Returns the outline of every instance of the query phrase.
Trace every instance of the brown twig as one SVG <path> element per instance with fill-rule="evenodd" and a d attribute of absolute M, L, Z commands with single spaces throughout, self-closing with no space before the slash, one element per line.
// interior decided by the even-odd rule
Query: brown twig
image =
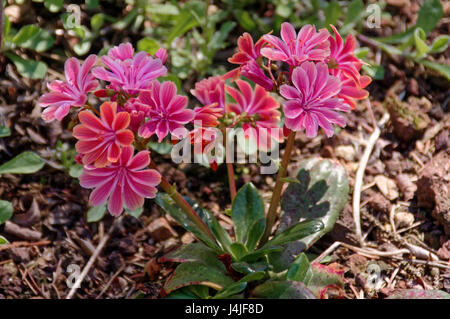
<path fill-rule="evenodd" d="M 48 240 L 44 240 L 44 241 L 33 242 L 29 242 L 21 241 L 15 242 L 8 244 L 0 245 L 0 251 L 7 250 L 12 248 L 23 247 L 38 246 L 42 246 L 47 245 L 51 243 L 52 242 Z"/>
<path fill-rule="evenodd" d="M 77 278 L 69 293 L 66 298 L 67 299 L 71 299 L 74 295 L 76 291 L 80 286 L 82 282 L 93 265 L 106 244 L 115 228 L 118 226 L 122 219 L 122 217 L 118 217 L 114 222 L 107 234 L 102 238 L 95 250 L 88 261 L 80 275 Z"/>

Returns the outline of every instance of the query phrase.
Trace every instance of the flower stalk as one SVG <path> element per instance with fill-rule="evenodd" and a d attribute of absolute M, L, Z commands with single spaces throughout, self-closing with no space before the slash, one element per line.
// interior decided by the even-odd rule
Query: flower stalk
<path fill-rule="evenodd" d="M 270 204 L 268 212 L 266 218 L 266 227 L 263 236 L 260 241 L 260 246 L 262 246 L 268 239 L 271 233 L 271 231 L 276 219 L 276 215 L 280 200 L 281 196 L 282 188 L 284 183 L 283 179 L 285 176 L 287 171 L 287 167 L 289 163 L 293 147 L 295 140 L 296 131 L 291 131 L 288 137 L 286 144 L 285 150 L 279 170 L 277 176 L 272 198 Z"/>

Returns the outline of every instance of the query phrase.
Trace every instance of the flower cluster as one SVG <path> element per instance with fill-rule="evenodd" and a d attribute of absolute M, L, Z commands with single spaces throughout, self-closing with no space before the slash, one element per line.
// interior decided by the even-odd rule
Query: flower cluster
<path fill-rule="evenodd" d="M 201 105 L 189 110 L 187 97 L 177 93 L 177 85 L 162 78 L 167 75 L 167 51 L 160 48 L 153 56 L 143 52 L 136 52 L 130 43 L 122 44 L 109 50 L 107 55 L 98 58 L 91 54 L 82 65 L 74 57 L 66 61 L 65 68 L 65 81 L 56 80 L 48 84 L 49 92 L 41 97 L 40 102 L 43 108 L 42 117 L 45 121 L 63 120 L 73 109 L 79 123 L 73 129 L 73 135 L 76 139 L 77 161 L 85 167 L 79 181 L 83 187 L 94 188 L 89 198 L 92 205 L 108 204 L 109 213 L 116 216 L 122 213 L 124 208 L 133 210 L 142 206 L 145 198 L 154 198 L 162 178 L 158 171 L 149 167 L 151 159 L 146 147 L 151 138 L 161 143 L 168 135 L 173 139 L 190 138 L 191 143 L 200 145 L 200 154 L 227 128 L 243 128 L 246 139 L 253 140 L 259 149 L 271 149 L 273 141 L 280 142 L 284 132 L 305 130 L 307 136 L 312 138 L 318 134 L 319 126 L 329 138 L 334 132 L 333 124 L 345 127 L 345 118 L 340 112 L 355 108 L 355 100 L 367 97 L 367 91 L 363 89 L 370 83 L 370 77 L 359 75 L 363 63 L 355 57 L 356 42 L 352 34 L 344 41 L 333 26 L 334 37 L 325 29 L 317 31 L 314 26 L 306 25 L 297 33 L 292 25 L 284 22 L 281 27 L 281 39 L 271 34 L 263 35 L 256 43 L 247 32 L 238 39 L 238 51 L 228 61 L 239 66 L 225 75 L 207 78 L 197 82 L 190 92 Z M 281 108 L 272 93 L 279 93 L 285 100 Z M 90 104 L 99 99 L 107 99 L 99 106 Z M 189 134 L 186 127 L 193 123 L 193 129 Z M 96 96 L 91 99 L 87 98 L 91 91 Z M 217 163 L 210 162 L 213 168 L 217 168 Z M 255 84 L 242 80 L 243 76 Z M 104 83 L 104 87 L 99 89 L 99 83 Z"/>
<path fill-rule="evenodd" d="M 317 135 L 319 126 L 323 129 L 327 136 L 332 136 L 334 131 L 332 124 L 345 127 L 345 118 L 338 112 L 347 111 L 356 107 L 355 100 L 365 99 L 369 93 L 364 89 L 371 81 L 370 77 L 359 74 L 363 63 L 355 55 L 356 43 L 355 38 L 350 34 L 344 42 L 335 27 L 331 26 L 334 33 L 334 38 L 326 29 L 316 30 L 314 26 L 308 25 L 303 26 L 297 33 L 292 25 L 284 22 L 281 26 L 281 38 L 267 33 L 255 43 L 249 34 L 246 33 L 238 39 L 238 52 L 229 59 L 230 63 L 239 64 L 238 68 L 225 75 L 226 78 L 236 78 L 242 75 L 252 81 L 268 90 L 275 90 L 286 99 L 283 108 L 285 118 L 284 125 L 288 130 L 298 131 L 305 130 L 308 137 L 313 137 Z M 279 75 L 273 75 L 278 70 Z"/>

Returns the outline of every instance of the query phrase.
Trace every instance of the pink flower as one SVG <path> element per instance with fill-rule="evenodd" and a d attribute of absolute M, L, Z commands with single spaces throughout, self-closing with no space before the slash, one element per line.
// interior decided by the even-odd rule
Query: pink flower
<path fill-rule="evenodd" d="M 232 96 L 236 103 L 227 104 L 227 112 L 233 112 L 242 117 L 244 117 L 242 127 L 247 138 L 252 138 L 257 142 L 259 147 L 265 149 L 270 148 L 271 142 L 269 136 L 279 141 L 282 137 L 282 132 L 278 124 L 280 120 L 279 103 L 262 87 L 255 84 L 254 92 L 248 82 L 241 80 L 236 80 L 235 82 L 240 90 L 227 86 L 226 89 L 228 94 Z"/>
<path fill-rule="evenodd" d="M 134 53 L 134 49 L 131 43 L 123 43 L 118 46 L 116 46 L 108 50 L 108 56 L 115 60 L 117 59 L 121 61 L 124 61 L 133 59 Z"/>
<path fill-rule="evenodd" d="M 143 52 L 139 52 L 133 57 L 133 49 L 130 44 L 124 44 L 109 50 L 108 55 L 101 57 L 101 60 L 108 70 L 103 67 L 97 67 L 93 69 L 92 73 L 99 79 L 109 82 L 108 88 L 112 89 L 118 92 L 124 92 L 131 95 L 136 95 L 141 90 L 149 88 L 151 81 L 159 77 L 167 75 L 167 69 L 162 64 L 161 59 L 155 59 Z"/>
<path fill-rule="evenodd" d="M 252 37 L 249 33 L 245 32 L 242 36 L 239 37 L 237 42 L 238 44 L 238 52 L 234 54 L 231 58 L 228 59 L 229 62 L 235 64 L 244 64 L 250 61 L 254 61 L 261 56 L 260 51 L 265 42 L 261 39 L 254 44 Z"/>
<path fill-rule="evenodd" d="M 223 79 L 219 76 L 213 76 L 215 77 L 210 77 L 196 83 L 195 85 L 195 89 L 191 90 L 191 94 L 195 96 L 203 105 L 208 105 L 213 103 L 217 103 L 218 107 L 225 109 L 225 83 Z"/>
<path fill-rule="evenodd" d="M 294 131 L 299 131 L 306 128 L 306 134 L 309 138 L 316 137 L 318 130 L 318 126 L 322 127 L 328 137 L 332 136 L 334 132 L 332 124 L 336 124 L 342 127 L 345 126 L 345 118 L 335 111 L 349 111 L 348 105 L 342 103 L 342 99 L 336 98 L 342 88 L 339 79 L 329 74 L 327 65 L 322 62 L 315 64 L 312 62 L 304 62 L 301 66 L 294 69 L 292 75 L 292 81 L 295 86 L 285 85 L 280 86 L 280 94 L 289 101 L 284 102 L 283 108 L 285 116 L 285 126 Z"/>
<path fill-rule="evenodd" d="M 137 133 L 139 128 L 145 119 L 145 118 L 149 116 L 150 107 L 139 102 L 138 98 L 132 98 L 128 100 L 124 106 L 124 110 L 129 113 L 130 117 L 130 122 L 129 127 L 133 132 Z"/>
<path fill-rule="evenodd" d="M 155 54 L 153 55 L 157 58 L 161 60 L 162 64 L 165 64 L 168 55 L 167 50 L 163 48 L 159 48 Z"/>
<path fill-rule="evenodd" d="M 341 73 L 337 75 L 341 81 L 342 87 L 338 97 L 343 99 L 345 103 L 349 105 L 351 109 L 355 109 L 356 105 L 355 100 L 361 100 L 366 98 L 369 96 L 369 92 L 363 88 L 367 87 L 371 82 L 371 78 L 368 76 L 360 76 L 357 81 L 354 78 L 345 76 L 345 74 Z"/>
<path fill-rule="evenodd" d="M 245 64 L 241 66 L 241 74 L 250 80 L 266 89 L 266 90 L 271 91 L 273 87 L 273 81 L 269 78 L 268 78 L 255 61 L 250 61 Z"/>
<path fill-rule="evenodd" d="M 219 124 L 218 120 L 223 114 L 224 113 L 222 108 L 218 107 L 217 106 L 217 102 L 212 104 L 201 107 L 196 107 L 194 110 L 195 113 L 194 124 L 199 123 L 204 127 L 214 127 L 218 125 Z"/>
<path fill-rule="evenodd" d="M 79 61 L 75 58 L 68 59 L 65 63 L 65 73 L 66 81 L 55 80 L 48 84 L 48 87 L 52 92 L 43 95 L 39 101 L 42 106 L 46 108 L 41 115 L 45 122 L 49 122 L 55 119 L 55 118 L 60 121 L 68 114 L 71 107 L 74 106 L 83 106 L 87 100 L 87 93 L 95 89 L 98 85 L 98 81 L 89 73 L 91 68 L 95 63 L 97 59 L 95 55 L 90 55 L 85 61 L 81 67 Z"/>
<path fill-rule="evenodd" d="M 309 25 L 302 26 L 297 36 L 297 34 L 293 26 L 289 23 L 286 22 L 281 25 L 281 39 L 275 36 L 269 35 L 264 35 L 263 39 L 274 47 L 272 48 L 266 47 L 261 49 L 261 54 L 265 57 L 271 60 L 287 62 L 291 66 L 297 66 L 307 60 L 322 61 L 329 56 L 329 43 L 328 41 L 329 33 L 326 29 L 322 29 L 316 32 L 315 26 Z"/>
<path fill-rule="evenodd" d="M 335 39 L 331 36 L 329 37 L 330 47 L 330 56 L 328 59 L 329 72 L 340 79 L 342 84 L 342 88 L 338 97 L 343 99 L 353 110 L 356 105 L 355 100 L 365 99 L 370 94 L 364 88 L 371 83 L 371 78 L 367 76 L 361 76 L 359 72 L 363 63 L 354 55 L 354 51 L 356 48 L 356 41 L 352 34 L 349 34 L 344 44 L 343 40 L 334 26 L 330 25 L 335 34 Z"/>
<path fill-rule="evenodd" d="M 90 203 L 94 206 L 98 206 L 104 203 L 108 200 L 108 209 L 111 215 L 118 216 L 122 213 L 125 204 L 128 209 L 133 210 L 143 206 L 144 202 L 144 198 L 155 198 L 157 191 L 156 186 L 161 182 L 161 176 L 155 169 L 144 169 L 150 162 L 149 151 L 142 151 L 138 153 L 133 158 L 133 146 L 128 146 L 123 148 L 122 152 L 117 162 L 103 168 L 97 168 L 93 166 L 85 166 L 83 172 L 80 177 L 80 185 L 86 188 L 95 188 L 90 195 Z"/>
<path fill-rule="evenodd" d="M 160 143 L 169 132 L 178 136 L 181 135 L 185 124 L 189 123 L 194 118 L 195 114 L 194 110 L 186 109 L 187 103 L 187 97 L 176 94 L 177 90 L 176 86 L 173 82 L 167 81 L 162 83 L 162 84 L 157 81 L 153 81 L 149 91 L 142 91 L 138 99 L 139 103 L 143 104 L 150 107 L 149 114 L 150 119 L 139 128 L 139 135 L 145 138 L 149 137 L 156 133 L 156 134 Z"/>
<path fill-rule="evenodd" d="M 126 129 L 130 122 L 130 117 L 128 113 L 124 112 L 117 113 L 117 103 L 104 102 L 100 108 L 101 115 L 100 119 L 89 111 L 83 111 L 78 114 L 81 123 L 73 128 L 73 136 L 79 140 L 76 144 L 76 149 L 78 153 L 83 154 L 82 161 L 84 165 L 88 165 L 94 163 L 96 167 L 103 167 L 107 165 L 118 161 L 122 151 L 121 147 L 129 146 L 133 142 L 134 136 L 130 130 Z"/>

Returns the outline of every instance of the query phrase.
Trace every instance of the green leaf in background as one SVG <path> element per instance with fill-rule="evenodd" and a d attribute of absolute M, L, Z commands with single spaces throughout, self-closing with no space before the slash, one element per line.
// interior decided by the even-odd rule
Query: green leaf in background
<path fill-rule="evenodd" d="M 13 207 L 11 203 L 7 201 L 3 200 L 0 200 L 0 225 L 6 222 L 7 221 L 12 217 L 13 213 Z"/>
<path fill-rule="evenodd" d="M 315 295 L 308 289 L 304 283 L 295 281 L 266 281 L 266 282 L 258 286 L 253 290 L 251 295 L 255 298 L 272 299 L 316 299 Z"/>
<path fill-rule="evenodd" d="M 125 17 L 112 24 L 112 28 L 116 30 L 123 30 L 128 27 L 131 23 L 136 17 L 139 14 L 140 8 L 136 7 L 137 8 L 132 9 Z"/>
<path fill-rule="evenodd" d="M 69 170 L 69 175 L 74 178 L 79 178 L 83 171 L 83 166 L 79 164 L 72 164 L 74 165 L 70 165 Z"/>
<path fill-rule="evenodd" d="M 44 6 L 51 12 L 56 13 L 54 12 L 58 12 L 62 9 L 64 2 L 64 0 L 44 0 Z"/>
<path fill-rule="evenodd" d="M 98 9 L 100 2 L 100 0 L 85 0 L 86 8 L 89 12 L 90 11 Z"/>
<path fill-rule="evenodd" d="M 42 29 L 35 25 L 28 25 L 21 28 L 17 34 L 12 38 L 12 42 L 19 46 L 23 48 L 27 48 L 32 49 L 38 52 L 43 52 L 47 50 L 52 47 L 54 43 L 54 39 L 49 31 Z"/>
<path fill-rule="evenodd" d="M 174 26 L 170 32 L 167 38 L 167 43 L 170 45 L 174 39 L 181 36 L 191 29 L 200 25 L 201 21 L 200 20 L 204 15 L 205 3 L 197 1 L 188 1 L 184 6 L 184 7 L 176 17 L 174 20 Z"/>
<path fill-rule="evenodd" d="M 9 241 L 4 237 L 0 235 L 0 245 L 9 244 Z"/>
<path fill-rule="evenodd" d="M 450 36 L 446 35 L 442 35 L 435 38 L 431 46 L 430 53 L 438 53 L 443 52 L 448 48 L 450 39 Z"/>
<path fill-rule="evenodd" d="M 449 81 L 450 81 L 450 67 L 449 65 L 445 65 L 434 62 L 427 60 L 423 59 L 421 60 L 417 60 L 417 62 L 422 64 L 431 69 L 434 70 L 442 75 Z"/>
<path fill-rule="evenodd" d="M 331 24 L 335 25 L 342 13 L 341 5 L 336 1 L 334 0 L 330 2 L 329 2 L 326 8 L 325 9 L 325 22 L 327 26 Z"/>
<path fill-rule="evenodd" d="M 7 174 L 5 173 L 14 174 L 29 174 L 34 173 L 40 170 L 44 165 L 44 160 L 40 156 L 33 152 L 25 151 L 4 164 L 0 165 L 0 174 Z"/>
<path fill-rule="evenodd" d="M 215 52 L 215 50 L 220 49 L 224 47 L 226 43 L 225 42 L 230 32 L 236 25 L 236 23 L 231 21 L 226 21 L 228 22 L 223 23 L 220 29 L 214 33 L 214 34 L 211 40 L 208 44 L 208 49 Z"/>
<path fill-rule="evenodd" d="M 9 127 L 5 126 L 0 126 L 0 138 L 5 137 L 7 137 L 11 135 L 11 131 Z"/>
<path fill-rule="evenodd" d="M 289 267 L 286 277 L 287 280 L 300 281 L 307 285 L 308 285 L 313 276 L 313 271 L 307 256 L 302 252 L 296 259 Z"/>
<path fill-rule="evenodd" d="M 88 223 L 97 222 L 101 220 L 104 216 L 106 212 L 106 203 L 105 203 L 98 206 L 91 207 L 87 212 L 87 221 Z"/>
<path fill-rule="evenodd" d="M 106 15 L 103 13 L 97 13 L 91 17 L 91 21 L 90 22 L 92 30 L 96 33 L 98 33 L 103 26 L 105 22 L 106 18 Z"/>
<path fill-rule="evenodd" d="M 375 80 L 384 80 L 385 70 L 382 66 L 378 65 L 363 65 L 362 68 L 367 74 L 369 76 Z"/>
<path fill-rule="evenodd" d="M 408 29 L 404 32 L 390 36 L 375 39 L 384 43 L 396 44 L 408 42 L 417 27 L 422 28 L 425 32 L 427 34 L 433 30 L 443 15 L 443 10 L 442 5 L 439 0 L 426 0 L 420 8 L 416 25 Z"/>
<path fill-rule="evenodd" d="M 290 2 L 289 4 L 279 3 L 276 7 L 275 13 L 279 16 L 286 19 L 289 18 L 293 11 L 292 5 Z"/>
<path fill-rule="evenodd" d="M 155 4 L 151 3 L 146 5 L 146 12 L 151 15 L 178 15 L 180 12 L 177 6 L 168 3 L 166 4 Z"/>
<path fill-rule="evenodd" d="M 434 30 L 437 25 L 439 21 L 443 16 L 443 8 L 441 2 L 438 0 L 426 0 L 420 8 L 417 21 L 415 26 L 422 28 L 425 32 L 427 34 Z"/>
<path fill-rule="evenodd" d="M 18 71 L 22 76 L 33 79 L 43 79 L 47 73 L 47 65 L 43 62 L 31 60 L 26 60 L 14 54 L 8 52 L 3 54 L 12 60 Z"/>
<path fill-rule="evenodd" d="M 364 8 L 364 4 L 362 0 L 353 0 L 348 6 L 346 14 L 344 21 L 343 26 L 340 30 L 341 33 L 342 31 L 345 35 L 346 34 L 351 31 L 351 30 L 358 21 L 364 16 L 365 12 Z M 345 29 L 345 32 L 342 30 Z"/>
<path fill-rule="evenodd" d="M 190 285 L 204 285 L 219 290 L 234 283 L 233 279 L 227 275 L 226 270 L 219 268 L 208 266 L 201 262 L 193 261 L 195 262 L 186 262 L 178 265 L 170 279 L 166 281 L 164 288 L 166 293 L 170 293 L 175 290 Z"/>
<path fill-rule="evenodd" d="M 154 55 L 160 47 L 160 46 L 156 40 L 152 38 L 148 37 L 146 37 L 138 41 L 137 46 L 138 51 L 144 51 L 152 55 Z"/>
<path fill-rule="evenodd" d="M 264 218 L 264 204 L 263 200 L 255 186 L 251 183 L 248 183 L 241 188 L 237 193 L 232 204 L 232 217 L 236 239 L 236 241 L 245 245 L 248 241 L 248 237 L 250 230 L 255 223 L 259 222 L 261 218 Z M 252 243 L 253 247 L 250 247 L 249 250 L 254 248 L 255 241 L 257 242 L 262 236 L 263 232 L 253 234 L 258 240 L 252 239 Z"/>
<path fill-rule="evenodd" d="M 255 30 L 257 26 L 254 20 L 251 16 L 248 11 L 238 9 L 233 11 L 234 15 L 236 18 L 240 26 L 246 30 L 251 32 Z"/>
<path fill-rule="evenodd" d="M 423 29 L 419 28 L 415 28 L 417 29 L 414 32 L 414 41 L 417 53 L 417 57 L 422 57 L 426 55 L 429 51 L 430 50 L 425 41 L 426 39 L 426 35 Z"/>

